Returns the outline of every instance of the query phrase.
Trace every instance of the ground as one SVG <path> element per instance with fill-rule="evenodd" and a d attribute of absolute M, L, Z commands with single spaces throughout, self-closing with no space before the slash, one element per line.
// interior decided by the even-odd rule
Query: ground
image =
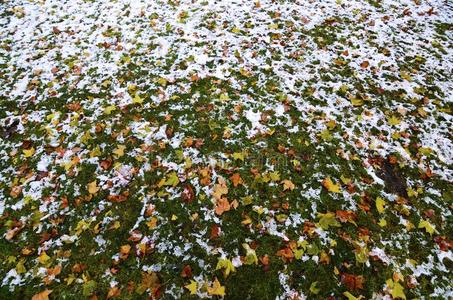
<path fill-rule="evenodd" d="M 453 5 L 448 1 L 403 0 L 193 1 L 96 0 L 7 0 L 0 3 L 0 299 L 197 299 L 202 298 L 255 299 L 447 299 L 453 297 L 452 271 L 453 87 Z"/>

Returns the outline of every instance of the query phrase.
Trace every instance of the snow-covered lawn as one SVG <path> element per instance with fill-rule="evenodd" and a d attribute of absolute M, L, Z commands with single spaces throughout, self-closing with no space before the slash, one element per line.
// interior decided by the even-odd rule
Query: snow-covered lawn
<path fill-rule="evenodd" d="M 198 1 L 120 0 L 8 0 L 0 2 L 0 189 L 0 299 L 106 299 L 190 299 L 207 298 L 246 299 L 448 299 L 452 295 L 453 121 L 453 5 L 449 1 L 401 0 Z"/>

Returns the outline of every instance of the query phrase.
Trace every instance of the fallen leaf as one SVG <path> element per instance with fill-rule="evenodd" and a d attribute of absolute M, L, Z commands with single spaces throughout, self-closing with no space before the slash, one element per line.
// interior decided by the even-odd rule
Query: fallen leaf
<path fill-rule="evenodd" d="M 226 258 L 219 258 L 216 268 L 216 270 L 223 269 L 224 269 L 224 277 L 228 277 L 228 276 L 231 272 L 235 272 L 235 268 L 231 261 L 232 260 L 230 260 Z"/>
<path fill-rule="evenodd" d="M 29 149 L 24 149 L 23 151 L 24 155 L 26 158 L 30 157 L 35 153 L 35 149 L 33 147 Z"/>
<path fill-rule="evenodd" d="M 225 296 L 225 287 L 221 285 L 217 278 L 216 277 L 211 287 L 208 287 L 208 294 L 211 295 Z"/>
<path fill-rule="evenodd" d="M 294 190 L 295 186 L 294 183 L 289 180 L 285 179 L 286 180 L 282 180 L 283 188 L 284 192 L 286 190 L 292 190 L 290 191 Z"/>
<path fill-rule="evenodd" d="M 230 178 L 233 183 L 233 186 L 236 187 L 240 184 L 244 183 L 243 182 L 242 178 L 241 178 L 239 173 L 234 173 Z"/>
<path fill-rule="evenodd" d="M 47 300 L 49 299 L 48 295 L 52 293 L 52 290 L 47 290 L 43 291 L 34 295 L 32 298 L 32 300 Z"/>
<path fill-rule="evenodd" d="M 418 226 L 419 229 L 424 228 L 428 234 L 429 233 L 431 235 L 435 232 L 437 232 L 434 225 L 425 220 L 421 220 Z"/>
<path fill-rule="evenodd" d="M 185 288 L 189 290 L 191 295 L 196 295 L 197 293 L 197 282 L 193 280 L 190 280 L 190 284 L 184 286 Z"/>
<path fill-rule="evenodd" d="M 88 192 L 91 194 L 96 194 L 99 190 L 100 189 L 97 185 L 96 179 L 95 181 L 90 182 L 88 185 Z"/>
<path fill-rule="evenodd" d="M 340 193 L 340 185 L 338 184 L 334 184 L 332 181 L 330 177 L 328 177 L 322 181 L 322 184 L 329 192 Z"/>
<path fill-rule="evenodd" d="M 215 208 L 215 212 L 217 215 L 221 215 L 225 212 L 230 210 L 230 204 L 226 198 L 222 198 L 218 200 L 217 201 Z"/>
<path fill-rule="evenodd" d="M 376 207 L 379 213 L 381 214 L 383 213 L 385 209 L 386 201 L 380 197 L 377 197 L 376 200 Z"/>

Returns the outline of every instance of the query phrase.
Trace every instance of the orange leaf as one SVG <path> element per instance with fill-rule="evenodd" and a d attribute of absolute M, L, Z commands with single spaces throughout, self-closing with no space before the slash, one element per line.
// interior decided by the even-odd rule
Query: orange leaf
<path fill-rule="evenodd" d="M 215 209 L 215 213 L 218 215 L 222 215 L 225 211 L 229 211 L 230 209 L 230 204 L 226 198 L 222 198 L 218 200 Z"/>
<path fill-rule="evenodd" d="M 107 295 L 107 299 L 108 299 L 120 296 L 121 292 L 120 290 L 117 286 L 113 286 L 115 287 L 110 288 L 108 293 Z"/>
<path fill-rule="evenodd" d="M 53 292 L 51 291 L 53 290 L 45 290 L 45 291 L 35 294 L 32 298 L 32 300 L 47 300 L 49 299 L 48 295 Z"/>
<path fill-rule="evenodd" d="M 237 187 L 238 185 L 243 183 L 243 182 L 242 178 L 241 178 L 239 173 L 235 173 L 229 178 L 232 180 L 234 187 Z"/>

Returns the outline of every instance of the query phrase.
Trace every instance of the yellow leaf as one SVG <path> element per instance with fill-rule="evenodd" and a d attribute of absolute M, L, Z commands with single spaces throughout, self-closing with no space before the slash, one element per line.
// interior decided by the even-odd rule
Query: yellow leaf
<path fill-rule="evenodd" d="M 394 116 L 392 116 L 387 119 L 389 124 L 395 126 L 400 124 L 401 122 L 401 120 L 397 118 L 397 117 L 393 115 Z"/>
<path fill-rule="evenodd" d="M 329 192 L 340 193 L 340 185 L 338 184 L 334 184 L 332 181 L 330 177 L 328 177 L 322 181 L 322 184 Z"/>
<path fill-rule="evenodd" d="M 48 295 L 53 292 L 51 291 L 53 290 L 45 290 L 45 291 L 35 294 L 32 298 L 32 300 L 47 300 L 49 299 Z"/>
<path fill-rule="evenodd" d="M 208 294 L 211 295 L 225 296 L 225 287 L 221 285 L 217 278 L 216 277 L 213 283 L 212 287 L 208 287 Z"/>
<path fill-rule="evenodd" d="M 143 103 L 143 99 L 137 94 L 136 93 L 135 97 L 134 97 L 132 102 L 135 104 L 141 104 Z"/>
<path fill-rule="evenodd" d="M 224 276 L 227 277 L 231 272 L 235 272 L 235 268 L 231 261 L 232 260 L 230 260 L 226 258 L 223 259 L 219 258 L 216 268 L 216 270 L 223 269 L 224 269 Z"/>
<path fill-rule="evenodd" d="M 110 115 L 112 111 L 113 111 L 117 108 L 115 107 L 117 106 L 111 105 L 104 108 L 104 113 L 108 115 Z"/>
<path fill-rule="evenodd" d="M 418 226 L 419 229 L 423 228 L 431 235 L 435 232 L 437 232 L 434 225 L 431 224 L 427 221 L 425 220 L 421 220 Z"/>
<path fill-rule="evenodd" d="M 377 197 L 376 202 L 376 207 L 378 211 L 378 212 L 382 214 L 383 213 L 385 209 L 386 201 L 380 197 Z"/>
<path fill-rule="evenodd" d="M 359 296 L 358 298 L 351 294 L 351 293 L 347 291 L 342 294 L 349 300 L 359 300 L 363 298 L 363 296 Z"/>
<path fill-rule="evenodd" d="M 120 157 L 124 155 L 124 151 L 126 147 L 127 146 L 122 145 L 118 145 L 118 146 L 114 151 L 113 149 L 113 153 L 117 156 L 115 157 Z"/>
<path fill-rule="evenodd" d="M 29 149 L 24 149 L 23 152 L 25 157 L 27 157 L 27 158 L 32 156 L 35 152 L 35 150 L 33 147 Z"/>
<path fill-rule="evenodd" d="M 197 292 L 197 282 L 193 280 L 190 280 L 190 284 L 184 286 L 185 288 L 189 290 L 191 295 L 195 295 Z"/>
<path fill-rule="evenodd" d="M 278 24 L 272 23 L 274 24 L 269 24 L 268 27 L 269 29 L 274 30 L 278 29 Z"/>
<path fill-rule="evenodd" d="M 295 186 L 290 180 L 289 180 L 286 179 L 281 182 L 283 185 L 283 189 L 284 191 L 289 189 L 290 191 L 294 190 Z"/>
<path fill-rule="evenodd" d="M 46 253 L 44 250 L 39 257 L 38 259 L 41 264 L 46 264 L 50 259 L 50 258 Z"/>
<path fill-rule="evenodd" d="M 99 190 L 100 189 L 97 185 L 96 179 L 95 181 L 89 183 L 88 186 L 88 192 L 91 194 L 96 194 Z"/>
<path fill-rule="evenodd" d="M 352 105 L 355 106 L 359 106 L 363 105 L 363 101 L 361 99 L 353 98 L 351 100 Z"/>
<path fill-rule="evenodd" d="M 386 282 L 386 283 L 391 290 L 391 294 L 393 299 L 406 299 L 406 297 L 404 293 L 404 289 L 398 281 L 394 282 L 393 279 L 388 279 Z"/>
<path fill-rule="evenodd" d="M 152 217 L 146 224 L 149 228 L 149 229 L 153 229 L 157 227 L 157 223 L 158 219 L 156 217 Z"/>
<path fill-rule="evenodd" d="M 233 157 L 235 160 L 239 160 L 244 161 L 245 157 L 245 156 L 243 152 L 235 152 L 237 153 L 233 153 Z"/>
<path fill-rule="evenodd" d="M 246 251 L 246 257 L 244 263 L 244 264 L 249 265 L 253 264 L 258 264 L 258 259 L 255 250 L 250 247 L 247 243 L 243 243 L 242 245 L 243 247 Z"/>
<path fill-rule="evenodd" d="M 270 172 L 269 175 L 272 181 L 276 181 L 280 180 L 280 173 L 277 171 L 273 171 L 275 172 Z"/>
<path fill-rule="evenodd" d="M 387 225 L 387 221 L 383 218 L 381 219 L 380 220 L 378 224 L 380 227 L 385 227 Z"/>
<path fill-rule="evenodd" d="M 24 257 L 23 259 L 20 259 L 16 266 L 16 268 L 15 268 L 17 273 L 20 274 L 25 273 L 27 271 L 24 265 L 25 261 Z"/>

